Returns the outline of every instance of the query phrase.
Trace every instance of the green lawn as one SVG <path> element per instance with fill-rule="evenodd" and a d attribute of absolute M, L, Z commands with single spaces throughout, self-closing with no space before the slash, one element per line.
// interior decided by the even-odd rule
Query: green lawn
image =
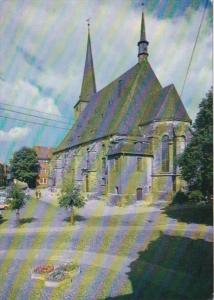
<path fill-rule="evenodd" d="M 96 291 L 97 299 L 146 300 L 164 299 L 172 300 L 189 299 L 200 300 L 211 299 L 212 289 L 212 243 L 204 241 L 207 231 L 206 224 L 199 224 L 191 238 L 184 237 L 184 232 L 199 208 L 182 207 L 182 209 L 171 205 L 163 210 L 152 221 L 151 212 L 145 212 L 143 207 L 136 207 L 136 214 L 130 215 L 130 222 L 126 221 L 126 208 L 115 208 L 115 214 L 109 217 L 103 216 L 104 207 L 102 202 L 88 219 L 77 212 L 76 220 L 85 226 L 80 236 L 76 248 L 77 252 L 73 259 L 80 263 L 83 254 L 96 234 L 100 230 L 102 222 L 106 221 L 102 238 L 96 250 L 96 254 L 91 263 L 85 270 L 79 283 L 76 300 L 87 299 L 87 291 L 100 273 L 105 258 L 105 254 L 109 254 L 109 247 L 111 243 L 117 241 L 117 251 L 109 269 L 106 274 L 101 286 Z M 24 282 L 29 278 L 30 271 L 39 252 L 42 248 L 51 227 L 53 219 L 57 216 L 59 210 L 56 205 L 49 205 L 41 220 L 40 226 L 33 239 L 32 244 L 10 288 L 8 299 L 15 299 Z M 33 216 L 38 204 L 37 199 L 31 199 L 21 215 L 22 223 L 15 229 L 15 233 L 7 251 L 5 258 L 0 267 L 0 294 L 1 292 L 1 284 L 7 276 L 8 271 L 13 264 L 16 252 L 27 235 L 26 230 L 31 225 L 37 222 Z M 52 234 L 56 237 L 46 261 L 53 263 L 65 248 L 69 250 L 69 243 L 76 228 L 62 218 L 61 225 L 64 230 Z M 117 278 L 126 257 L 134 247 L 139 234 L 145 236 L 142 242 L 138 242 L 138 258 L 130 264 L 126 279 L 120 284 L 120 296 L 113 298 L 108 297 L 112 285 Z M 30 299 L 39 300 L 43 292 L 43 282 L 35 281 L 30 294 Z M 50 299 L 63 299 L 63 293 L 72 286 L 68 280 L 63 286 L 52 291 Z M 6 236 L 4 232 L 7 228 L 11 212 L 6 210 L 4 214 L 5 221 L 0 224 L 0 241 Z M 169 217 L 178 220 L 170 235 L 164 233 L 169 223 Z M 123 225 L 124 238 L 119 241 L 118 229 Z M 148 235 L 148 223 L 151 227 Z M 195 218 L 201 223 L 203 219 Z"/>

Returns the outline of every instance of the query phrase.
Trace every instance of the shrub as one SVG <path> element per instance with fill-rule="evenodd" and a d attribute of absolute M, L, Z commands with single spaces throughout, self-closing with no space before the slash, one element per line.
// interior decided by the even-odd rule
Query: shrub
<path fill-rule="evenodd" d="M 202 192 L 198 190 L 194 190 L 196 191 L 191 191 L 188 196 L 191 201 L 194 202 L 200 202 L 204 200 L 204 198 Z"/>
<path fill-rule="evenodd" d="M 173 203 L 178 204 L 183 204 L 187 202 L 188 201 L 188 197 L 184 192 L 180 191 L 179 191 L 174 195 L 173 199 Z"/>

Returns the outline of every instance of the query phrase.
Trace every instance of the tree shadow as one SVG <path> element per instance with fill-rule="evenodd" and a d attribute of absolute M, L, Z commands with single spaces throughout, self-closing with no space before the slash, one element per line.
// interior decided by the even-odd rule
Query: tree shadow
<path fill-rule="evenodd" d="M 37 219 L 33 217 L 29 217 L 31 218 L 21 218 L 19 221 L 19 225 L 23 225 L 29 223 L 35 222 Z"/>
<path fill-rule="evenodd" d="M 157 215 L 153 216 L 147 214 L 149 213 L 127 213 L 125 214 L 119 214 L 99 216 L 92 216 L 88 218 L 88 225 L 91 226 L 96 226 L 94 227 L 100 226 L 104 227 L 113 226 L 117 227 L 118 226 L 125 226 L 129 227 L 130 225 L 135 226 L 142 226 L 143 221 L 141 220 L 145 220 L 148 223 L 152 223 L 156 221 Z M 137 215 L 138 217 L 135 216 Z"/>
<path fill-rule="evenodd" d="M 213 208 L 211 204 L 202 205 L 202 204 L 182 205 L 178 206 L 178 205 L 171 204 L 165 208 L 164 212 L 167 216 L 171 218 L 176 219 L 181 222 L 189 223 L 193 223 L 209 225 L 213 226 Z"/>
<path fill-rule="evenodd" d="M 75 215 L 74 218 L 74 222 L 76 221 L 79 222 L 87 220 L 86 219 L 86 218 L 80 215 Z M 71 223 L 71 221 L 70 217 L 71 216 L 67 217 L 64 219 L 62 220 L 65 222 Z"/>
<path fill-rule="evenodd" d="M 0 224 L 2 224 L 6 222 L 7 220 L 8 222 L 8 220 L 2 217 L 1 219 L 0 217 Z"/>
<path fill-rule="evenodd" d="M 193 240 L 189 238 L 183 237 L 168 236 L 163 234 L 156 240 L 150 243 L 149 247 L 143 252 L 139 252 L 139 258 L 130 264 L 130 271 L 128 274 L 129 280 L 131 281 L 133 293 L 129 295 L 120 296 L 106 299 L 111 300 L 167 300 L 195 299 L 199 300 L 212 299 L 212 292 L 213 288 L 212 284 L 213 280 L 212 265 L 213 254 L 212 243 L 201 240 Z"/>

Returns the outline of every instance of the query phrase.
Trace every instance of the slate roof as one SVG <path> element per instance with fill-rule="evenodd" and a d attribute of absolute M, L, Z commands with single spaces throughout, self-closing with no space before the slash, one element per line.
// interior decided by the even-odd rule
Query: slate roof
<path fill-rule="evenodd" d="M 134 136 L 139 135 L 139 125 L 148 123 L 154 120 L 175 120 L 187 122 L 191 121 L 173 84 L 172 85 L 162 88 L 147 59 L 137 64 L 111 83 L 90 97 L 88 105 L 79 117 L 56 150 L 55 153 L 81 144 L 116 134 Z"/>
<path fill-rule="evenodd" d="M 84 71 L 82 84 L 80 96 L 80 99 L 84 99 L 85 101 L 89 100 L 87 99 L 96 92 L 96 86 L 94 70 L 93 61 L 92 51 L 91 44 L 90 32 L 88 30 L 88 38 L 86 55 Z"/>
<path fill-rule="evenodd" d="M 51 159 L 53 151 L 53 148 L 40 146 L 35 146 L 34 149 L 36 152 L 38 159 L 43 159 L 47 160 Z"/>

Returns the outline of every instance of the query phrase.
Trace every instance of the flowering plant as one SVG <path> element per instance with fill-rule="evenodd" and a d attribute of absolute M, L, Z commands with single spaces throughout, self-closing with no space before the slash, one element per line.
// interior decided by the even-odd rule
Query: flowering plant
<path fill-rule="evenodd" d="M 56 269 L 57 270 L 55 270 L 51 273 L 48 275 L 47 274 L 46 280 L 51 281 L 59 282 L 62 281 L 68 277 L 65 273 L 64 271 Z"/>
<path fill-rule="evenodd" d="M 35 273 L 42 274 L 46 274 L 50 273 L 54 271 L 54 266 L 52 265 L 48 265 L 42 264 L 44 265 L 40 265 L 34 268 L 33 271 Z"/>
<path fill-rule="evenodd" d="M 58 265 L 56 268 L 56 270 L 67 272 L 69 272 L 77 270 L 78 266 L 76 264 L 72 263 L 63 263 L 65 264 Z"/>

